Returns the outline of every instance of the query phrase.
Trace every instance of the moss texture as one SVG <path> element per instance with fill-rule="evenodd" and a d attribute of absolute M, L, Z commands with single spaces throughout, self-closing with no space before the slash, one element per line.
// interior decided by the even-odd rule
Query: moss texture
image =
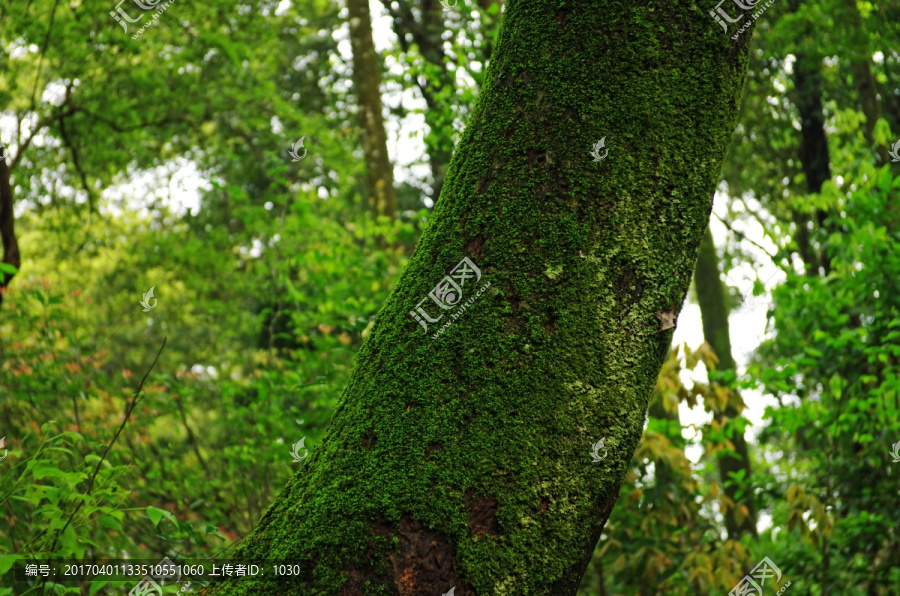
<path fill-rule="evenodd" d="M 455 586 L 455 596 L 573 594 L 611 510 L 628 463 L 640 439 L 651 390 L 671 341 L 672 329 L 662 331 L 657 313 L 681 309 L 711 208 L 711 199 L 733 126 L 746 68 L 747 34 L 735 44 L 707 14 L 711 7 L 675 2 L 510 0 L 477 108 L 453 157 L 432 223 L 375 322 L 325 438 L 237 552 L 236 558 L 290 560 L 303 570 L 289 582 L 242 578 L 213 585 L 212 594 L 443 594 Z M 445 320 L 424 329 L 408 314 L 464 256 L 481 268 L 481 282 L 464 287 L 464 301 L 484 282 L 492 285 L 437 340 L 430 337 Z M 603 437 L 609 454 L 601 463 L 591 463 L 590 448 Z M 604 137 L 609 153 L 600 163 L 590 157 L 592 145 Z"/>

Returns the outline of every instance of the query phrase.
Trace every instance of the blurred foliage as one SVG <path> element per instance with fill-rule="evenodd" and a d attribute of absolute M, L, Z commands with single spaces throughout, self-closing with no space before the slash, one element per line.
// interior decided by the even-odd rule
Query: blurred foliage
<path fill-rule="evenodd" d="M 433 15 L 438 3 L 393 2 L 384 86 L 390 133 L 406 121 L 423 150 L 420 155 L 398 155 L 399 216 L 374 220 L 366 214 L 365 179 L 341 6 L 325 0 L 175 3 L 136 41 L 109 14 L 114 2 L 37 0 L 0 7 L 0 137 L 9 148 L 22 264 L 0 307 L 0 430 L 9 453 L 0 468 L 0 593 L 112 593 L 122 586 L 13 583 L 6 573 L 16 558 L 158 558 L 177 552 L 197 557 L 225 552 L 254 526 L 290 475 L 305 465 L 290 460 L 290 446 L 302 438 L 314 449 L 353 367 L 354 355 L 429 219 L 439 168 L 421 168 L 445 160 L 471 112 L 496 35 L 499 3 L 459 1 L 459 10 Z M 742 375 L 715 373 L 717 358 L 706 346 L 677 346 L 661 371 L 642 440 L 578 595 L 701 595 L 726 593 L 765 556 L 780 566 L 791 595 L 874 596 L 900 593 L 900 467 L 889 454 L 900 439 L 899 165 L 879 161 L 875 149 L 895 142 L 900 131 L 900 9 L 896 3 L 799 2 L 775 2 L 758 22 L 741 119 L 722 175 L 728 234 L 721 248 L 725 274 L 774 262 L 783 272 L 769 311 L 769 334 Z M 727 499 L 716 473 L 714 454 L 732 448 L 713 414 L 754 389 L 779 401 L 750 442 L 754 475 L 728 479 L 753 495 L 760 514 L 760 537 L 727 540 L 722 517 L 747 514 Z M 799 53 L 819 60 L 831 177 L 819 193 L 809 193 L 799 155 L 800 128 L 793 68 Z M 798 255 L 798 215 L 826 214 L 810 232 L 810 245 L 830 259 L 830 271 L 810 271 Z M 854 76 L 862 60 L 871 70 L 882 112 L 868 141 L 863 107 Z M 188 178 L 199 179 L 199 207 L 179 205 Z M 682 426 L 678 415 L 690 407 L 707 415 L 702 426 Z M 308 156 L 294 163 L 286 151 L 303 135 Z M 765 238 L 774 251 L 765 258 L 747 237 Z M 416 39 L 417 26 L 441 28 Z M 139 304 L 152 287 L 152 311 Z M 723 423 L 745 428 L 748 421 L 739 416 Z M 695 380 L 710 370 L 715 385 Z M 765 281 L 756 278 L 754 294 L 764 293 Z"/>

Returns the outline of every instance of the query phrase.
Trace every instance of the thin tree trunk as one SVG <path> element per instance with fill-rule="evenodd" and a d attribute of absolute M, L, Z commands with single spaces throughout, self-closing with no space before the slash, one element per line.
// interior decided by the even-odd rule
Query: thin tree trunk
<path fill-rule="evenodd" d="M 14 228 L 13 193 L 10 181 L 10 168 L 7 155 L 0 159 L 0 237 L 2 241 L 3 253 L 1 262 L 20 268 L 20 255 L 16 236 Z M 3 296 L 2 290 L 6 288 L 15 274 L 0 271 L 0 304 L 2 304 Z M 9 149 L 3 149 L 4 154 L 8 153 Z"/>
<path fill-rule="evenodd" d="M 432 177 L 432 198 L 435 203 L 439 199 L 452 153 L 452 117 L 446 122 L 448 101 L 438 96 L 447 93 L 451 98 L 456 87 L 454 74 L 449 71 L 448 59 L 443 50 L 445 30 L 443 8 L 438 0 L 419 0 L 416 12 L 409 0 L 385 3 L 393 18 L 393 28 L 404 52 L 410 52 L 413 43 L 423 60 L 433 67 L 430 71 L 436 80 L 428 80 L 423 77 L 416 77 L 416 83 L 426 103 L 425 123 L 429 130 L 425 138 Z M 463 7 L 459 4 L 457 10 Z"/>
<path fill-rule="evenodd" d="M 807 191 L 811 194 L 820 192 L 825 181 L 831 179 L 830 160 L 827 137 L 824 125 L 823 98 L 823 85 L 821 67 L 821 59 L 817 54 L 811 55 L 798 50 L 793 69 L 793 77 L 795 89 L 795 100 L 800 116 L 801 133 L 799 155 L 807 184 Z M 808 275 L 818 275 L 820 266 L 826 275 L 830 270 L 830 263 L 826 254 L 817 254 L 809 242 L 808 217 L 804 215 L 798 215 L 795 219 L 795 223 L 798 227 L 798 236 L 801 240 L 799 252 L 805 263 Z M 823 209 L 815 213 L 816 224 L 824 229 L 827 214 Z"/>
<path fill-rule="evenodd" d="M 891 67 L 891 62 L 885 59 L 882 64 L 882 73 L 886 79 L 883 84 L 876 81 L 879 94 L 884 105 L 882 115 L 888 123 L 892 131 L 896 131 L 900 130 L 900 99 L 893 95 L 893 90 L 897 88 L 900 83 L 895 76 L 896 72 Z"/>
<path fill-rule="evenodd" d="M 873 133 L 876 123 L 882 116 L 881 103 L 878 98 L 876 82 L 871 69 L 871 52 L 869 48 L 868 37 L 857 5 L 856 0 L 845 0 L 844 4 L 847 11 L 847 17 L 853 28 L 853 43 L 847 40 L 853 59 L 851 65 L 851 72 L 861 108 L 866 118 L 864 129 L 865 138 L 870 148 L 874 148 L 879 158 L 879 164 L 889 163 L 889 154 L 886 146 L 882 144 L 876 146 Z"/>
<path fill-rule="evenodd" d="M 711 232 L 708 228 L 700 247 L 694 278 L 701 314 L 704 336 L 718 358 L 718 370 L 736 371 L 736 364 L 732 355 L 725 288 L 721 278 L 716 251 Z M 724 515 L 725 525 L 730 538 L 737 539 L 743 534 L 757 535 L 756 522 L 757 514 L 752 493 L 745 494 L 742 499 L 737 497 L 738 487 L 726 484 L 734 473 L 743 471 L 747 479 L 751 474 L 748 447 L 743 433 L 735 431 L 727 436 L 734 446 L 734 454 L 722 454 L 717 459 L 719 476 L 724 488 L 725 495 L 734 502 L 736 507 L 746 506 L 748 513 L 739 523 L 731 510 Z M 725 410 L 714 415 L 719 424 L 739 416 L 737 409 L 729 403 Z"/>
<path fill-rule="evenodd" d="M 666 420 L 666 429 L 665 436 L 673 445 L 683 452 L 684 448 L 684 441 L 681 431 L 680 415 L 677 409 L 673 412 L 666 410 L 660 393 L 657 399 L 652 400 L 648 412 L 650 418 Z M 663 492 L 662 487 L 671 486 L 675 479 L 675 474 L 666 461 L 658 460 L 655 463 L 655 485 L 660 496 Z"/>
<path fill-rule="evenodd" d="M 650 396 L 670 344 L 675 320 L 686 294 L 736 114 L 746 70 L 748 34 L 735 43 L 716 26 L 698 27 L 696 6 L 668 2 L 514 0 L 509 3 L 482 93 L 449 167 L 444 190 L 430 224 L 359 353 L 356 366 L 325 437 L 240 548 L 235 558 L 288 560 L 301 571 L 286 582 L 266 576 L 219 579 L 211 594 L 367 594 L 440 595 L 455 587 L 455 596 L 482 594 L 573 595 L 579 585 L 640 438 Z M 604 137 L 607 151 L 601 161 L 591 159 L 591 147 Z M 593 464 L 590 446 L 605 440 L 604 459 Z M 420 304 L 433 323 L 422 333 Z"/>
<path fill-rule="evenodd" d="M 861 59 L 854 61 L 851 65 L 851 70 L 862 110 L 866 117 L 864 132 L 869 147 L 874 147 L 879 159 L 879 164 L 889 163 L 889 154 L 887 148 L 884 144 L 875 145 L 874 130 L 877 121 L 882 117 L 880 101 L 877 96 L 876 83 L 870 67 L 870 60 Z"/>
<path fill-rule="evenodd" d="M 793 65 L 794 101 L 799 113 L 801 129 L 799 157 L 806 179 L 808 193 L 819 193 L 825 181 L 831 179 L 830 162 L 827 138 L 824 126 L 823 98 L 823 78 L 821 70 L 822 59 L 816 48 L 807 41 L 795 53 L 796 60 Z M 807 276 L 818 276 L 821 268 L 827 274 L 830 270 L 830 262 L 826 254 L 819 254 L 812 245 L 810 225 L 813 219 L 820 228 L 824 228 L 827 214 L 824 210 L 818 210 L 811 216 L 805 213 L 795 213 L 794 222 L 797 229 L 795 241 L 798 245 L 798 253 L 804 262 Z M 788 9 L 792 14 L 799 9 L 802 0 L 789 0 Z M 805 30 L 797 33 L 800 38 L 807 40 L 812 37 L 812 32 Z"/>
<path fill-rule="evenodd" d="M 375 51 L 372 35 L 372 26 L 368 0 L 347 0 L 349 18 L 350 36 L 353 58 L 353 77 L 358 106 L 358 117 L 361 129 L 362 144 L 367 168 L 367 189 L 373 203 L 371 207 L 374 215 L 386 215 L 393 218 L 396 214 L 397 202 L 394 186 L 392 166 L 388 156 L 380 90 L 380 64 Z"/>

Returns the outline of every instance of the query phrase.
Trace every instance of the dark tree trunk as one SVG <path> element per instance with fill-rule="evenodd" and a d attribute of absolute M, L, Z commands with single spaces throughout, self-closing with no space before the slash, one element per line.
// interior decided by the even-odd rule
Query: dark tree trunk
<path fill-rule="evenodd" d="M 813 32 L 806 30 L 798 32 L 800 48 L 795 51 L 796 60 L 793 65 L 794 102 L 798 110 L 801 128 L 800 143 L 798 154 L 806 180 L 808 193 L 819 193 L 825 181 L 831 178 L 828 144 L 824 125 L 823 98 L 823 76 L 821 70 L 822 57 L 813 43 Z M 830 270 L 830 263 L 827 255 L 818 253 L 812 242 L 811 222 L 823 229 L 826 225 L 827 213 L 821 209 L 810 215 L 806 213 L 795 213 L 794 220 L 797 230 L 795 239 L 808 276 L 818 276 L 820 268 L 827 274 Z M 802 0 L 789 0 L 789 11 L 793 13 L 799 9 Z"/>
<path fill-rule="evenodd" d="M 846 12 L 846 17 L 851 26 L 852 39 L 845 40 L 852 55 L 851 72 L 858 97 L 859 105 L 866 118 L 864 130 L 865 137 L 870 148 L 874 148 L 878 156 L 880 164 L 889 163 L 889 155 L 886 145 L 876 145 L 873 133 L 876 123 L 882 116 L 881 102 L 879 101 L 876 81 L 871 71 L 871 51 L 869 47 L 868 38 L 856 0 L 845 0 L 844 5 Z"/>
<path fill-rule="evenodd" d="M 705 340 L 709 343 L 718 359 L 718 370 L 737 370 L 731 348 L 728 317 L 729 312 L 724 285 L 721 279 L 718 264 L 718 258 L 711 233 L 708 228 L 700 247 L 694 279 L 700 307 Z M 738 487 L 729 482 L 732 474 L 743 470 L 747 479 L 751 474 L 748 447 L 743 433 L 735 431 L 727 435 L 734 446 L 734 454 L 719 454 L 717 461 L 720 480 L 723 484 L 725 495 L 734 502 L 736 508 L 743 506 L 747 507 L 747 515 L 738 521 L 732 511 L 726 511 L 723 515 L 729 537 L 736 540 L 745 532 L 757 536 L 756 521 L 757 515 L 752 493 L 738 497 Z M 734 419 L 739 413 L 735 406 L 729 403 L 725 410 L 714 415 L 719 424 Z"/>
<path fill-rule="evenodd" d="M 393 18 L 393 28 L 404 52 L 410 52 L 413 43 L 423 60 L 431 66 L 432 80 L 422 76 L 416 78 L 416 83 L 426 103 L 425 123 L 430 130 L 425 138 L 432 177 L 432 198 L 435 202 L 439 199 L 452 153 L 452 117 L 447 122 L 449 102 L 440 96 L 452 96 L 455 88 L 455 78 L 448 68 L 448 59 L 443 50 L 445 28 L 442 7 L 438 0 L 419 0 L 416 12 L 410 0 L 385 3 Z"/>
<path fill-rule="evenodd" d="M 303 571 L 286 583 L 270 577 L 224 579 L 211 587 L 211 594 L 374 594 L 441 595 L 455 587 L 455 596 L 499 594 L 574 595 L 617 496 L 619 487 L 640 438 L 650 396 L 671 341 L 672 328 L 687 291 L 736 114 L 746 70 L 748 34 L 735 43 L 714 24 L 697 26 L 706 15 L 692 4 L 667 2 L 514 0 L 509 2 L 482 92 L 454 156 L 432 220 L 357 357 L 356 367 L 325 437 L 240 548 L 236 558 L 289 560 Z M 442 312 L 429 296 L 449 273 L 462 284 L 458 305 Z M 591 159 L 591 147 L 604 137 L 608 152 L 602 162 Z M 604 459 L 594 464 L 590 446 L 605 440 Z M 422 333 L 420 303 L 430 319 L 441 319 Z M 481 275 L 463 280 L 458 263 Z"/>
<path fill-rule="evenodd" d="M 10 167 L 8 163 L 8 149 L 4 148 L 0 150 L 4 154 L 0 159 L 0 237 L 2 241 L 3 253 L 1 262 L 14 266 L 18 269 L 20 265 L 20 254 L 14 228 L 13 194 L 10 179 Z M 2 304 L 4 290 L 12 280 L 14 274 L 0 271 L 0 304 Z"/>

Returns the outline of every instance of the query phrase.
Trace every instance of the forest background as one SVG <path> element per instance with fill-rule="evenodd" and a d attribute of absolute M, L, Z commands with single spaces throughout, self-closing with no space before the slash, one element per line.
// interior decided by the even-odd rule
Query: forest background
<path fill-rule="evenodd" d="M 479 93 L 502 15 L 501 2 L 403 0 L 381 5 L 322 1 L 170 3 L 134 22 L 119 18 L 112 0 L 33 0 L 0 6 L 0 195 L 4 250 L 0 350 L 0 593 L 121 593 L 121 586 L 13 582 L 9 571 L 16 559 L 161 558 L 170 553 L 223 557 L 253 528 L 291 474 L 304 465 L 290 455 L 319 443 L 371 324 L 428 223 L 453 151 Z M 784 1 L 770 4 L 755 25 L 748 79 L 691 294 L 654 394 L 648 424 L 578 595 L 726 594 L 765 556 L 778 566 L 791 595 L 871 596 L 900 593 L 900 296 L 900 155 L 900 2 Z M 695 26 L 720 28 L 711 15 Z M 14 212 L 15 247 L 7 242 Z M 119 4 L 134 19 L 141 9 Z"/>

